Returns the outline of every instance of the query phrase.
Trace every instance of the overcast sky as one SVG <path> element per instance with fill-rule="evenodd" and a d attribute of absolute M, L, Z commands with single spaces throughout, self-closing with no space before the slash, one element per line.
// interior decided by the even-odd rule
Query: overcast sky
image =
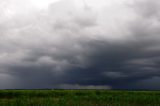
<path fill-rule="evenodd" d="M 151 89 L 160 90 L 160 12 L 160 0 L 0 0 L 0 89 L 13 89 L 52 88 L 75 89 Z"/>

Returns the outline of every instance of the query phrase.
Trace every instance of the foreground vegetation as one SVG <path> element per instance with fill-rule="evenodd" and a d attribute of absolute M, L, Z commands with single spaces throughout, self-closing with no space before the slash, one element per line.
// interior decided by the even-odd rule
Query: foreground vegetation
<path fill-rule="evenodd" d="M 0 93 L 0 106 L 160 106 L 160 91 L 120 91 L 102 90 L 1 90 Z"/>

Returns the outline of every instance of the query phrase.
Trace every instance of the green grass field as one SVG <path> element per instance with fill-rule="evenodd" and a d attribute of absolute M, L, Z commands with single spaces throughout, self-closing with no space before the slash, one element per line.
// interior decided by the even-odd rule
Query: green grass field
<path fill-rule="evenodd" d="M 160 91 L 122 91 L 102 90 L 0 90 L 0 106 L 160 106 Z"/>

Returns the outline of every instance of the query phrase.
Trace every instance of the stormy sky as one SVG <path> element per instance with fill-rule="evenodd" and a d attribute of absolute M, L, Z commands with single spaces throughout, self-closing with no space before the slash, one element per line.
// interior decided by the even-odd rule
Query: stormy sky
<path fill-rule="evenodd" d="M 147 89 L 160 90 L 160 12 L 160 0 L 0 0 L 0 89 L 40 89 L 51 88 L 74 89 Z"/>

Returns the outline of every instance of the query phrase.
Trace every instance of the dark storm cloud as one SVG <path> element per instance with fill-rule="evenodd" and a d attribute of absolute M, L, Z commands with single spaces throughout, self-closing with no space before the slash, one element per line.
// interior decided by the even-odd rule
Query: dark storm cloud
<path fill-rule="evenodd" d="M 94 52 L 90 58 L 91 62 L 92 62 L 90 66 L 85 69 L 81 69 L 77 70 L 74 69 L 68 73 L 68 77 L 69 81 L 68 83 L 73 83 L 73 84 L 77 83 L 77 82 L 82 84 L 83 85 L 93 84 L 98 85 L 109 85 L 116 89 L 117 88 L 121 88 L 126 89 L 124 88 L 129 88 L 131 89 L 132 87 L 137 88 L 142 88 L 137 86 L 131 86 L 133 87 L 128 86 L 145 79 L 152 79 L 152 77 L 159 76 L 159 63 L 156 58 L 156 60 L 152 59 L 150 60 L 152 54 L 148 53 L 150 52 L 144 52 L 143 50 L 145 47 L 145 45 L 141 46 L 141 44 L 137 44 L 137 42 L 127 42 L 123 44 L 117 44 L 115 45 L 111 44 L 111 45 L 104 42 L 98 42 L 95 44 L 91 43 L 94 48 L 95 46 L 95 48 Z M 138 62 L 138 58 L 140 62 L 142 59 L 142 63 Z M 148 62 L 143 61 L 145 58 Z M 135 59 L 135 63 L 133 62 Z M 151 64 L 155 63 L 154 64 L 154 65 Z M 76 77 L 80 76 L 79 77 L 79 78 Z M 91 48 L 93 47 L 88 47 Z"/>
<path fill-rule="evenodd" d="M 2 11 L 2 15 L 0 14 L 0 37 L 0 89 L 9 88 L 62 88 L 71 89 L 69 88 L 78 89 L 115 89 L 159 89 L 158 85 L 160 74 L 159 75 L 160 53 L 160 43 L 159 30 L 160 26 L 159 17 L 159 2 L 155 0 L 152 1 L 148 0 L 135 1 L 129 0 L 115 1 L 117 0 L 109 0 L 108 3 L 104 0 L 99 0 L 100 4 L 98 5 L 96 0 L 92 2 L 88 0 L 85 3 L 79 0 L 76 1 L 72 0 L 62 0 L 52 4 L 48 8 L 41 11 L 37 10 L 31 6 L 25 6 L 23 11 L 19 9 L 15 3 L 8 2 L 9 5 L 5 4 L 6 6 L 0 4 L 0 11 Z"/>

